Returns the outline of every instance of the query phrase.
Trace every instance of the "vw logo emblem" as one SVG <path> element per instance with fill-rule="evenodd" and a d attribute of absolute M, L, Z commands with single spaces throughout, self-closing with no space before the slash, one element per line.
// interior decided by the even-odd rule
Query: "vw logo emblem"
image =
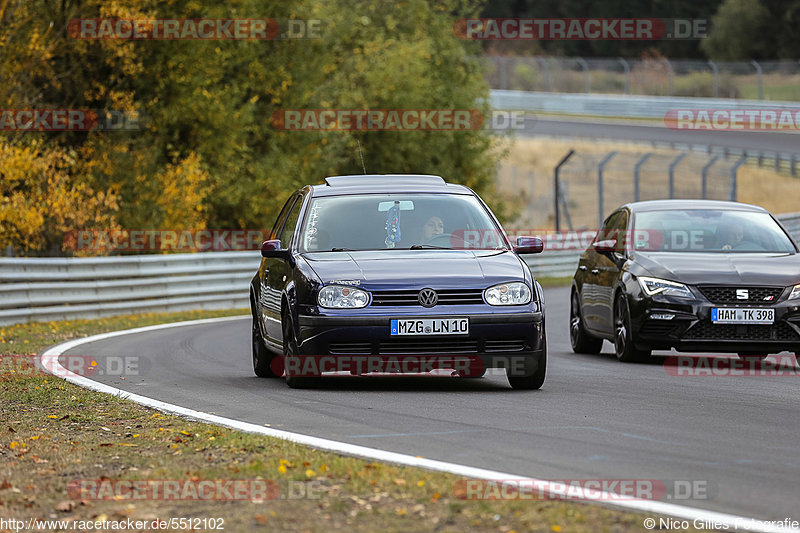
<path fill-rule="evenodd" d="M 438 302 L 438 295 L 433 289 L 425 288 L 419 292 L 418 297 L 419 304 L 427 308 L 434 307 Z"/>

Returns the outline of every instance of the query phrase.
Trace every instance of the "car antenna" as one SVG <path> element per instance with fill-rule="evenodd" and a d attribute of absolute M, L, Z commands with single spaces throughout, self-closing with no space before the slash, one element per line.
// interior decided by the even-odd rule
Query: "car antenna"
<path fill-rule="evenodd" d="M 364 162 L 363 153 L 361 147 L 360 140 L 357 140 L 359 150 L 362 166 L 363 172 L 365 175 L 367 174 Z"/>

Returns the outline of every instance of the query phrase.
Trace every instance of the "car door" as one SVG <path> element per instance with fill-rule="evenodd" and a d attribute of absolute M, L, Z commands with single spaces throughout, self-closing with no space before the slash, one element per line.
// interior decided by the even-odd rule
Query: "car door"
<path fill-rule="evenodd" d="M 624 212 L 619 210 L 608 216 L 594 240 L 581 257 L 579 261 L 578 274 L 582 281 L 580 287 L 581 306 L 584 322 L 588 329 L 598 332 L 609 332 L 607 322 L 608 293 L 612 284 L 611 276 L 615 265 L 606 254 L 597 252 L 593 247 L 594 243 L 612 238 L 616 235 L 615 230 Z"/>
<path fill-rule="evenodd" d="M 595 267 L 600 272 L 596 275 L 598 288 L 597 294 L 599 303 L 598 307 L 600 323 L 597 330 L 606 333 L 613 333 L 614 327 L 613 317 L 614 295 L 614 289 L 622 267 L 625 261 L 626 255 L 627 234 L 629 217 L 626 210 L 619 210 L 616 218 L 611 221 L 610 233 L 604 239 L 615 239 L 617 243 L 615 251 L 609 252 L 597 253 L 598 257 Z"/>
<path fill-rule="evenodd" d="M 263 330 L 268 341 L 278 344 L 282 343 L 281 316 L 281 295 L 289 275 L 289 265 L 287 259 L 281 258 L 263 258 L 259 272 L 260 284 L 260 303 Z M 299 194 L 295 194 L 288 200 L 277 221 L 271 236 L 280 240 L 282 249 L 290 250 L 292 245 L 292 239 L 297 223 L 302 203 L 302 198 Z"/>

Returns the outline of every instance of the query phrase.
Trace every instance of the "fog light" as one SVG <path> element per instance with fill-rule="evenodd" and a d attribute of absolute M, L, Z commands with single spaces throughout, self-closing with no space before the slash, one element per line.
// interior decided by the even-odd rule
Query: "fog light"
<path fill-rule="evenodd" d="M 675 314 L 665 313 L 656 313 L 650 315 L 651 320 L 652 319 L 659 320 L 671 320 L 675 318 Z"/>

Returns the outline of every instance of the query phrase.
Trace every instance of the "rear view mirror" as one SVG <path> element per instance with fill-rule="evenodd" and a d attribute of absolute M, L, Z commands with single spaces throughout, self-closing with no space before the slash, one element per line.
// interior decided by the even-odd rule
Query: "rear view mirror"
<path fill-rule="evenodd" d="M 401 211 L 405 211 L 414 210 L 414 206 L 413 201 L 407 200 L 397 202 Z M 385 212 L 394 206 L 396 202 L 390 201 L 386 201 L 378 203 L 378 212 Z"/>
<path fill-rule="evenodd" d="M 517 243 L 514 249 L 517 254 L 527 254 L 540 253 L 543 251 L 544 247 L 543 241 L 537 237 L 518 236 L 517 239 Z"/>
<path fill-rule="evenodd" d="M 261 255 L 266 258 L 271 257 L 277 257 L 281 256 L 283 251 L 281 245 L 281 241 L 276 239 L 274 240 L 268 240 L 263 242 L 261 248 Z"/>

